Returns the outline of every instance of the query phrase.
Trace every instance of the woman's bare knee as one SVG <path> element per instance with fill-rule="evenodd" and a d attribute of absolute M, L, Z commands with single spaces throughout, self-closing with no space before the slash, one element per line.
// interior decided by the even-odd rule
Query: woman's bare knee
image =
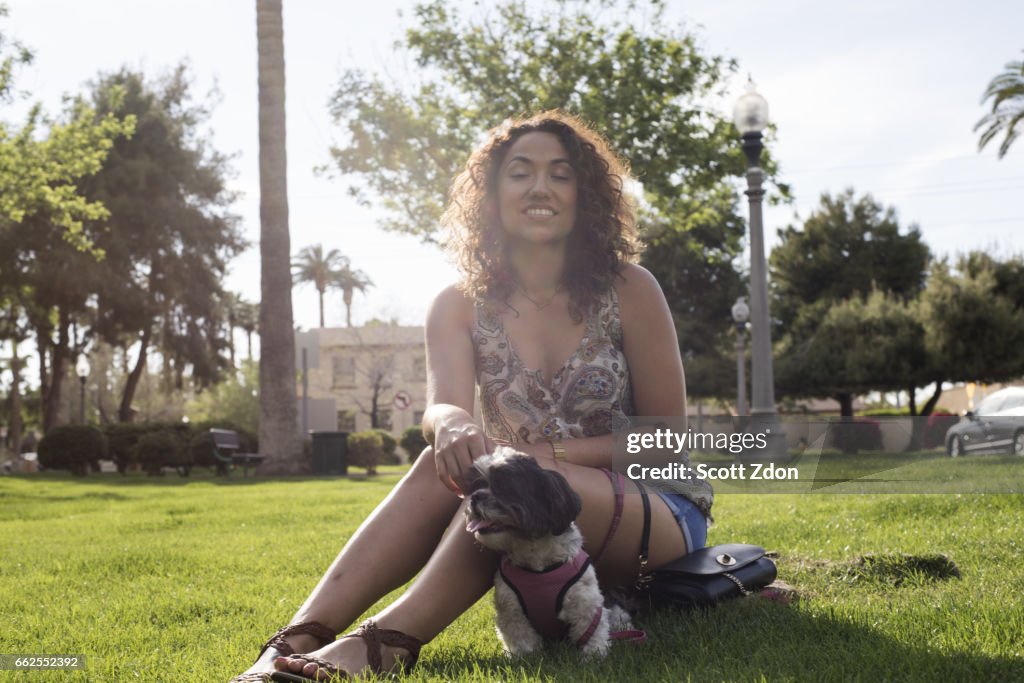
<path fill-rule="evenodd" d="M 416 477 L 431 476 L 436 480 L 436 467 L 434 463 L 434 454 L 433 447 L 428 445 L 415 460 L 408 475 Z"/>

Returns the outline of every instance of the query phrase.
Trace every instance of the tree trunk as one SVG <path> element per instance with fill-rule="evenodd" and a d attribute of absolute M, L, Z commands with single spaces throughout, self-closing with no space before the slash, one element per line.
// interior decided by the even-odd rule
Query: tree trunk
<path fill-rule="evenodd" d="M 353 289 L 343 289 L 343 299 L 346 309 L 346 326 L 351 328 L 351 308 L 353 297 Z"/>
<path fill-rule="evenodd" d="M 152 333 L 151 328 L 146 328 L 140 343 L 140 350 L 136 363 L 127 377 L 118 413 L 118 420 L 123 423 L 133 422 L 133 413 L 131 407 L 132 402 L 143 371 L 145 370 L 149 344 Z"/>
<path fill-rule="evenodd" d="M 924 435 L 927 424 L 926 418 L 930 416 L 936 405 L 942 393 L 942 380 L 937 380 L 935 384 L 935 389 L 932 395 L 921 409 L 920 414 L 912 419 L 912 433 L 910 442 L 907 447 L 906 452 L 922 450 L 924 443 Z M 911 398 L 913 402 L 913 392 Z M 912 403 L 912 407 L 916 404 Z"/>
<path fill-rule="evenodd" d="M 845 417 L 853 417 L 853 395 L 849 393 L 843 393 L 841 394 L 837 394 L 834 398 L 840 403 L 840 416 Z"/>
<path fill-rule="evenodd" d="M 18 353 L 18 339 L 12 339 L 12 350 L 11 368 L 13 379 L 11 390 L 11 403 L 10 426 L 9 434 L 12 452 L 17 455 L 20 451 L 22 428 L 21 414 L 20 375 L 21 363 Z"/>
<path fill-rule="evenodd" d="M 247 347 L 248 359 L 250 362 L 253 360 L 252 341 L 252 336 L 253 332 L 249 330 L 246 331 L 247 339 Z"/>
<path fill-rule="evenodd" d="M 268 474 L 284 474 L 297 473 L 303 470 L 297 432 L 296 380 L 293 320 L 291 297 L 292 277 L 288 217 L 285 106 L 285 72 L 281 0 L 257 0 L 260 202 L 261 232 L 261 295 L 259 321 L 261 346 L 260 371 L 260 452 L 265 457 L 259 471 Z"/>
<path fill-rule="evenodd" d="M 58 308 L 58 343 L 50 346 L 51 358 L 49 377 L 49 383 L 44 400 L 43 421 L 43 427 L 46 432 L 58 423 L 60 415 L 61 397 L 64 376 L 66 372 L 66 362 L 68 354 L 70 318 L 64 309 Z"/>
<path fill-rule="evenodd" d="M 325 327 L 324 306 L 324 300 L 325 290 L 318 290 L 319 298 L 319 326 L 321 329 Z"/>

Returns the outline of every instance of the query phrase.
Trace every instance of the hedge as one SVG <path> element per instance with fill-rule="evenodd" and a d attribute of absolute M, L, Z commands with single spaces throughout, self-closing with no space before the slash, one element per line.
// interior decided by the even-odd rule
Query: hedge
<path fill-rule="evenodd" d="M 349 434 L 347 438 L 347 451 L 348 465 L 365 468 L 370 476 L 376 474 L 376 469 L 384 454 L 384 440 L 379 430 L 370 430 Z"/>
<path fill-rule="evenodd" d="M 429 444 L 423 435 L 421 427 L 415 426 L 407 428 L 403 431 L 399 443 L 403 449 L 407 454 L 409 463 L 412 464 Z"/>
<path fill-rule="evenodd" d="M 68 470 L 78 476 L 85 476 L 91 464 L 98 471 L 99 461 L 108 458 L 108 445 L 106 436 L 97 428 L 89 425 L 67 425 L 51 428 L 38 444 L 38 454 L 39 464 L 46 469 L 61 469 Z"/>
<path fill-rule="evenodd" d="M 394 465 L 401 464 L 401 459 L 397 452 L 398 442 L 395 438 L 389 431 L 380 428 L 368 430 L 380 434 L 382 441 L 382 448 L 379 460 L 377 464 Z"/>

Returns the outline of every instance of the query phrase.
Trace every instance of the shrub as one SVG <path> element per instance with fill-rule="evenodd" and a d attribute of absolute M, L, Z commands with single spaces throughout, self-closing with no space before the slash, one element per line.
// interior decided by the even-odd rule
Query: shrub
<path fill-rule="evenodd" d="M 384 451 L 384 441 L 379 431 L 371 430 L 349 434 L 347 438 L 347 449 L 348 465 L 365 468 L 370 476 L 376 474 L 376 468 L 380 461 Z"/>
<path fill-rule="evenodd" d="M 103 430 L 108 440 L 108 454 L 123 475 L 130 464 L 137 463 L 136 447 L 138 439 L 153 428 L 147 424 L 123 423 L 114 423 L 105 426 Z"/>
<path fill-rule="evenodd" d="M 182 475 L 187 475 L 189 470 L 193 463 L 191 451 L 187 447 L 189 431 L 187 425 L 164 425 L 151 430 L 140 437 L 136 445 L 137 458 L 149 474 L 159 474 L 162 467 L 177 467 Z"/>
<path fill-rule="evenodd" d="M 61 469 L 68 470 L 79 477 L 86 475 L 91 464 L 97 470 L 99 461 L 107 458 L 107 440 L 103 433 L 95 427 L 87 425 L 68 425 L 51 428 L 38 444 L 38 459 L 41 466 L 48 469 Z"/>
<path fill-rule="evenodd" d="M 407 454 L 409 463 L 413 463 L 429 444 L 423 435 L 421 427 L 414 426 L 406 429 L 402 432 L 401 438 L 399 443 L 402 448 Z"/>
<path fill-rule="evenodd" d="M 396 451 L 399 443 L 389 431 L 380 428 L 369 430 L 380 435 L 382 440 L 382 452 L 378 464 L 395 465 L 401 464 L 401 460 Z"/>
<path fill-rule="evenodd" d="M 882 435 L 879 421 L 871 418 L 853 418 L 852 422 L 844 420 L 831 426 L 825 446 L 837 448 L 844 453 L 855 453 L 861 450 L 877 451 L 883 449 Z"/>

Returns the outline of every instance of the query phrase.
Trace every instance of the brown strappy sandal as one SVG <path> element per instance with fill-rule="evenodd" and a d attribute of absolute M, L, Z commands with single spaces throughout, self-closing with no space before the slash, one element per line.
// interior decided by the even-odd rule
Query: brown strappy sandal
<path fill-rule="evenodd" d="M 366 646 L 368 665 L 371 671 L 376 674 L 382 673 L 382 660 L 381 645 L 406 649 L 409 654 L 404 658 L 397 658 L 403 674 L 410 672 L 416 664 L 420 650 L 424 643 L 418 639 L 396 630 L 380 629 L 371 618 L 362 623 L 354 633 L 343 636 L 341 638 L 361 638 Z M 352 678 L 352 674 L 325 660 L 304 654 L 299 656 L 308 661 L 317 664 L 321 670 L 331 676 L 345 680 Z M 296 683 L 306 683 L 317 680 L 298 674 L 280 671 L 274 671 L 269 680 Z"/>
<path fill-rule="evenodd" d="M 269 648 L 274 648 L 282 657 L 297 654 L 294 648 L 284 639 L 288 636 L 297 635 L 311 635 L 319 640 L 322 647 L 334 641 L 336 637 L 336 632 L 319 622 L 310 621 L 291 624 L 282 628 L 264 644 L 257 658 L 257 662 Z M 233 679 L 228 683 L 264 683 L 271 680 L 272 671 L 241 674 Z"/>

